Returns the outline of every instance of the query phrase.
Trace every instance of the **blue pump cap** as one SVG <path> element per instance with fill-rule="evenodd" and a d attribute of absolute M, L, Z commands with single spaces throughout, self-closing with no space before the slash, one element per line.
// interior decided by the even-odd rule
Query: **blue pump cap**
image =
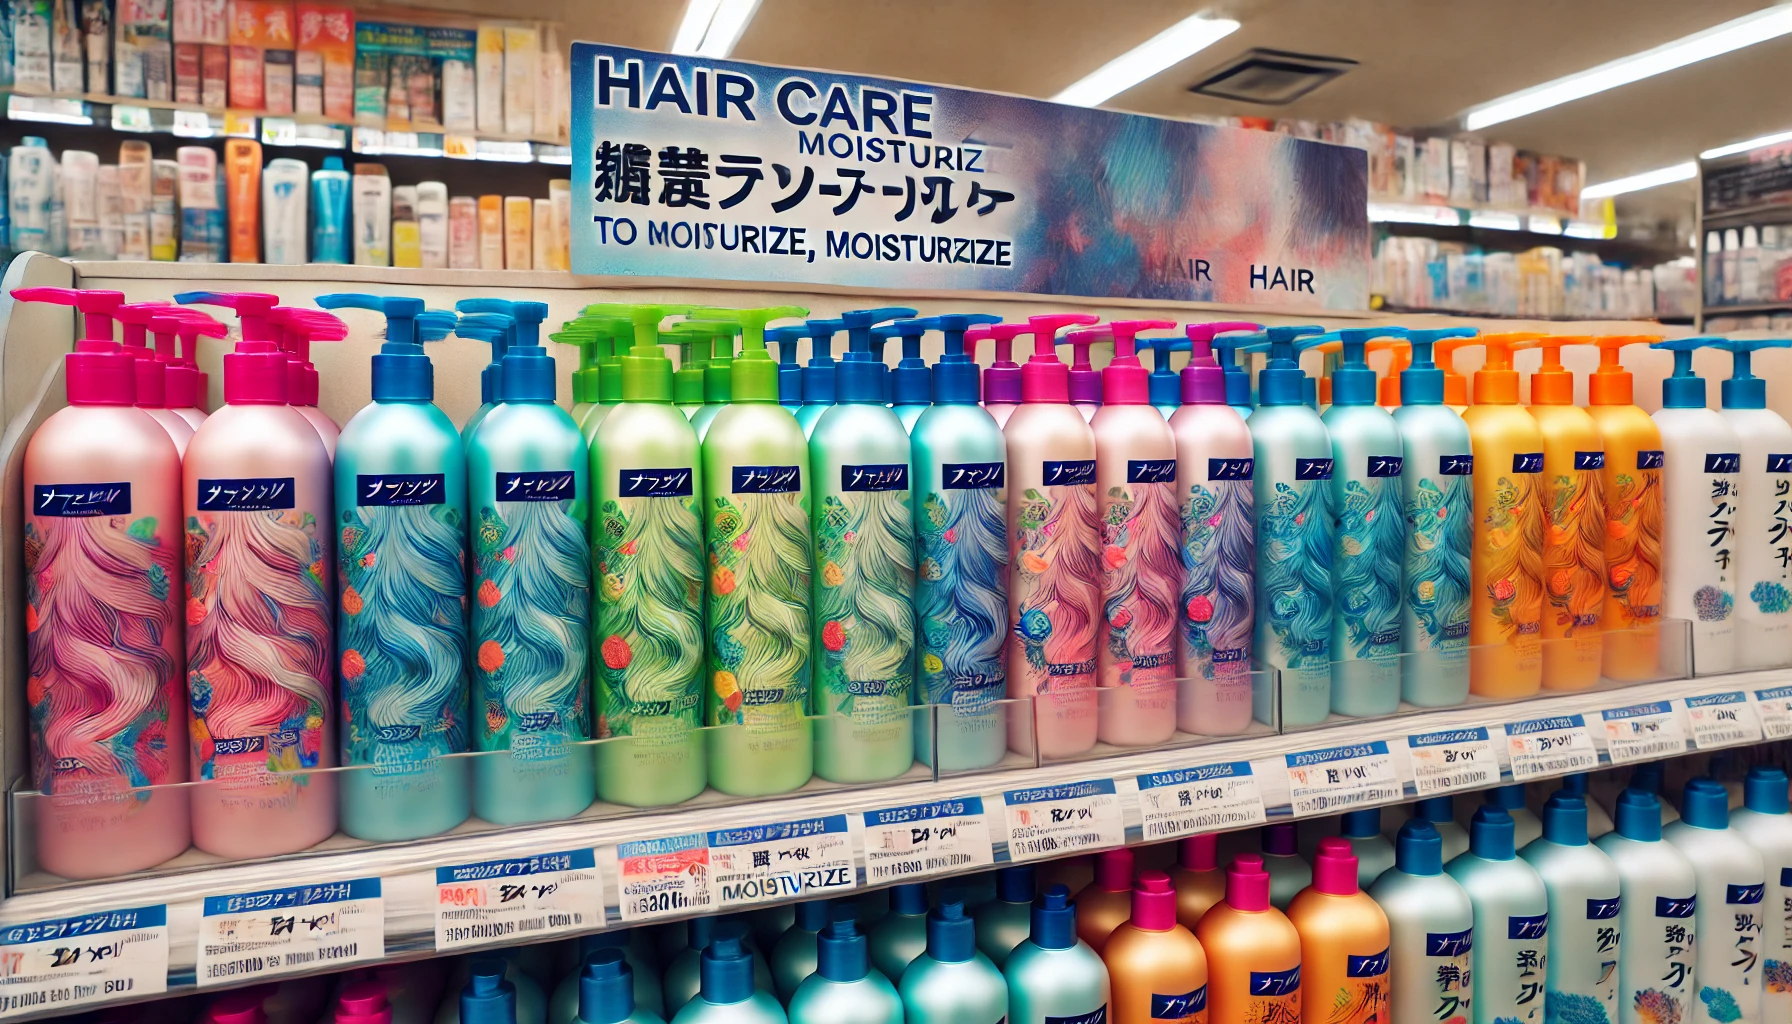
<path fill-rule="evenodd" d="M 1347 838 L 1370 838 L 1380 833 L 1380 808 L 1367 808 L 1347 812 L 1342 815 L 1339 834 Z"/>
<path fill-rule="evenodd" d="M 1402 405 L 1443 405 L 1445 370 L 1436 365 L 1433 354 L 1433 344 L 1442 339 L 1476 337 L 1479 332 L 1477 328 L 1445 328 L 1424 330 L 1408 330 L 1404 336 L 1410 345 L 1410 365 L 1399 376 Z"/>
<path fill-rule="evenodd" d="M 820 932 L 830 919 L 830 900 L 813 900 L 798 903 L 795 908 L 795 917 L 794 926 L 799 929 L 811 932 Z"/>
<path fill-rule="evenodd" d="M 1453 799 L 1447 795 L 1441 795 L 1418 800 L 1412 806 L 1412 817 L 1432 822 L 1451 821 L 1454 817 Z"/>
<path fill-rule="evenodd" d="M 1011 903 L 1030 903 L 1034 897 L 1036 888 L 1036 869 L 1029 865 L 1019 865 L 999 869 L 996 874 L 996 883 L 997 899 L 1002 902 Z"/>
<path fill-rule="evenodd" d="M 1301 349 L 1317 343 L 1316 338 L 1325 334 L 1324 328 L 1314 325 L 1269 327 L 1258 335 L 1246 336 L 1246 344 L 1237 347 L 1246 352 L 1265 351 L 1269 352 L 1269 361 L 1258 377 L 1258 400 L 1260 406 L 1288 406 L 1304 404 L 1308 401 L 1305 382 L 1307 378 L 1299 365 L 1297 353 Z"/>
<path fill-rule="evenodd" d="M 415 320 L 419 341 L 423 343 L 441 340 L 453 333 L 460 319 L 457 314 L 450 310 L 427 309 Z"/>
<path fill-rule="evenodd" d="M 324 309 L 357 308 L 382 312 L 386 318 L 386 338 L 379 352 L 372 357 L 371 387 L 373 401 L 430 401 L 433 397 L 433 368 L 430 360 L 423 352 L 417 328 L 417 319 L 425 310 L 425 302 L 418 298 L 350 293 L 333 293 L 316 297 L 315 304 Z"/>
<path fill-rule="evenodd" d="M 1640 763 L 1633 771 L 1629 783 L 1629 787 L 1647 792 L 1659 796 L 1663 787 L 1665 776 L 1665 767 L 1663 763 L 1656 761 Z"/>
<path fill-rule="evenodd" d="M 1476 811 L 1470 825 L 1470 850 L 1475 855 L 1488 860 L 1512 860 L 1515 855 L 1515 824 L 1510 814 L 1503 808 L 1491 805 L 1484 805 Z"/>
<path fill-rule="evenodd" d="M 690 919 L 687 924 L 687 936 L 686 943 L 689 948 L 701 951 L 707 947 L 712 939 L 717 921 L 715 917 L 700 917 Z"/>
<path fill-rule="evenodd" d="M 795 406 L 801 404 L 804 370 L 798 362 L 799 348 L 801 339 L 808 337 L 808 328 L 802 325 L 764 329 L 765 340 L 777 346 L 779 357 L 777 378 L 780 405 Z"/>
<path fill-rule="evenodd" d="M 860 932 L 851 916 L 835 917 L 819 934 L 817 942 L 817 974 L 830 981 L 847 983 L 861 980 L 868 975 L 870 968 L 867 937 Z"/>
<path fill-rule="evenodd" d="M 1042 949 L 1069 949 L 1078 941 L 1075 930 L 1075 907 L 1071 902 L 1069 888 L 1062 884 L 1055 884 L 1035 900 L 1032 906 L 1030 918 L 1030 940 Z"/>
<path fill-rule="evenodd" d="M 1759 349 L 1792 347 L 1792 338 L 1767 338 L 1742 340 L 1726 339 L 1711 346 L 1732 353 L 1732 376 L 1721 382 L 1721 406 L 1726 409 L 1766 409 L 1765 381 L 1751 373 L 1751 353 Z"/>
<path fill-rule="evenodd" d="M 1252 406 L 1252 390 L 1248 370 L 1235 361 L 1234 353 L 1252 341 L 1257 335 L 1232 334 L 1215 336 L 1211 343 L 1215 358 L 1224 375 L 1227 405 L 1236 409 L 1247 410 Z"/>
<path fill-rule="evenodd" d="M 1585 846 L 1588 841 L 1588 810 L 1584 797 L 1558 792 L 1547 800 L 1541 811 L 1542 836 L 1545 840 L 1564 846 Z"/>
<path fill-rule="evenodd" d="M 1367 365 L 1366 343 L 1370 340 L 1387 337 L 1401 338 L 1408 334 L 1405 328 L 1394 326 L 1341 329 L 1303 342 L 1301 347 L 1334 340 L 1342 342 L 1342 364 L 1331 372 L 1332 388 L 1332 405 L 1363 406 L 1375 405 L 1377 400 L 1377 383 L 1375 371 Z"/>
<path fill-rule="evenodd" d="M 1659 800 L 1654 793 L 1633 786 L 1621 792 L 1614 806 L 1614 832 L 1628 839 L 1644 842 L 1660 841 L 1661 835 L 1661 808 Z"/>
<path fill-rule="evenodd" d="M 1191 351 L 1190 339 L 1184 336 L 1144 337 L 1135 338 L 1135 346 L 1139 349 L 1149 349 L 1153 354 L 1153 367 L 1148 379 L 1149 399 L 1150 405 L 1162 407 L 1181 405 L 1181 377 L 1171 366 L 1174 351 Z"/>
<path fill-rule="evenodd" d="M 926 952 L 932 959 L 944 963 L 957 963 L 971 960 L 976 955 L 974 921 L 965 914 L 963 902 L 955 895 L 949 900 L 943 902 L 928 914 L 926 930 L 927 934 Z"/>
<path fill-rule="evenodd" d="M 1706 387 L 1704 379 L 1693 373 L 1692 354 L 1699 348 L 1714 346 L 1729 339 L 1713 336 L 1695 337 L 1665 340 L 1652 343 L 1651 348 L 1673 351 L 1674 357 L 1674 371 L 1663 382 L 1662 408 L 1704 408 L 1706 404 Z"/>
<path fill-rule="evenodd" d="M 1562 777 L 1561 782 L 1560 794 L 1585 798 L 1588 794 L 1588 777 L 1586 773 L 1581 773 Z"/>
<path fill-rule="evenodd" d="M 505 978 L 506 962 L 498 957 L 480 957 L 472 962 L 469 981 L 460 993 L 460 1019 L 463 1024 L 514 1024 L 516 1017 L 516 987 Z"/>
<path fill-rule="evenodd" d="M 753 958 L 744 945 L 746 926 L 738 921 L 726 920 L 717 924 L 710 942 L 703 951 L 700 962 L 700 994 L 705 1001 L 714 1004 L 732 1004 L 748 999 L 754 992 Z"/>
<path fill-rule="evenodd" d="M 873 351 L 873 330 L 875 325 L 896 318 L 914 318 L 916 310 L 902 307 L 889 307 L 845 312 L 840 317 L 848 332 L 848 350 L 843 356 L 836 371 L 836 401 L 843 403 L 870 403 L 881 404 L 885 402 L 888 382 L 888 367 Z"/>
<path fill-rule="evenodd" d="M 926 405 L 932 402 L 932 375 L 921 353 L 921 338 L 929 330 L 935 329 L 936 319 L 910 319 L 872 328 L 873 340 L 901 338 L 902 356 L 896 368 L 890 372 L 890 399 L 893 405 Z"/>
<path fill-rule="evenodd" d="M 940 330 L 944 337 L 944 352 L 932 368 L 932 401 L 936 404 L 956 404 L 975 405 L 980 399 L 980 378 L 974 352 L 966 352 L 964 335 L 972 326 L 1001 323 L 1001 317 L 982 314 L 946 314 L 925 319 L 929 330 Z"/>
<path fill-rule="evenodd" d="M 515 323 L 505 314 L 477 314 L 462 317 L 454 330 L 457 336 L 483 341 L 492 346 L 492 360 L 481 372 L 481 403 L 493 403 L 499 400 L 502 376 L 502 359 L 509 346 Z"/>
<path fill-rule="evenodd" d="M 928 913 L 928 899 L 925 885 L 920 883 L 910 883 L 893 886 L 890 891 L 890 913 L 908 916 L 920 916 Z"/>
<path fill-rule="evenodd" d="M 802 373 L 802 397 L 804 403 L 834 404 L 836 398 L 836 365 L 832 355 L 833 335 L 846 327 L 842 319 L 810 319 L 805 322 L 805 335 L 811 339 L 811 356 Z"/>
<path fill-rule="evenodd" d="M 1789 782 L 1787 773 L 1778 767 L 1763 765 L 1758 765 L 1749 769 L 1744 782 L 1744 805 L 1749 810 L 1765 814 L 1783 815 L 1789 812 Z"/>
<path fill-rule="evenodd" d="M 1442 873 L 1442 837 L 1432 822 L 1417 818 L 1412 818 L 1402 825 L 1396 837 L 1396 869 L 1412 875 L 1434 876 Z"/>
<path fill-rule="evenodd" d="M 1726 787 L 1716 779 L 1705 777 L 1695 777 L 1686 783 L 1679 808 L 1682 821 L 1691 826 L 1708 829 L 1719 830 L 1727 828 L 1729 817 L 1728 794 Z"/>
<path fill-rule="evenodd" d="M 345 165 L 341 157 L 332 155 L 324 157 L 323 164 L 323 170 L 341 171 L 345 170 Z"/>
<path fill-rule="evenodd" d="M 511 315 L 515 323 L 515 338 L 504 354 L 499 395 L 502 402 L 553 402 L 556 395 L 556 367 L 553 359 L 540 344 L 539 329 L 549 310 L 545 303 L 520 301 L 511 303 Z M 469 301 L 464 299 L 456 308 Z"/>
<path fill-rule="evenodd" d="M 1525 803 L 1525 788 L 1522 783 L 1492 788 L 1483 792 L 1484 804 L 1508 811 L 1524 807 Z"/>
<path fill-rule="evenodd" d="M 617 1024 L 627 1019 L 634 1011 L 632 969 L 626 961 L 621 948 L 609 947 L 590 952 L 584 957 L 578 983 L 578 1017 L 581 1024 Z"/>

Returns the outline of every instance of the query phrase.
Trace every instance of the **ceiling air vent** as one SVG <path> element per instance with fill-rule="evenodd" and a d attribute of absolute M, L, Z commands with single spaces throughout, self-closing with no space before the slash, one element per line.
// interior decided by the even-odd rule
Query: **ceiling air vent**
<path fill-rule="evenodd" d="M 1264 105 L 1285 105 L 1302 97 L 1356 66 L 1357 61 L 1260 48 L 1251 50 L 1190 88 L 1192 93 Z"/>

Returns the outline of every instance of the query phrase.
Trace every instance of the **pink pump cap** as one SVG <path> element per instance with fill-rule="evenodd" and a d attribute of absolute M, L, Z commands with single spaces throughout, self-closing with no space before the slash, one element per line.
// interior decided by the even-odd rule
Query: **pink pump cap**
<path fill-rule="evenodd" d="M 1261 325 L 1249 322 L 1215 322 L 1186 325 L 1185 332 L 1191 344 L 1189 361 L 1180 374 L 1182 404 L 1227 405 L 1224 373 L 1212 353 L 1212 341 L 1218 334 L 1244 331 L 1255 332 L 1263 329 Z"/>
<path fill-rule="evenodd" d="M 158 352 L 166 345 L 172 352 L 178 339 L 178 355 L 165 369 L 166 405 L 170 409 L 200 408 L 200 398 L 207 390 L 208 375 L 196 368 L 197 340 L 201 335 L 222 338 L 228 334 L 228 327 L 199 310 L 181 307 L 170 307 L 168 312 L 152 319 L 151 332 L 156 335 Z"/>
<path fill-rule="evenodd" d="M 148 302 L 123 304 L 115 309 L 114 316 L 121 326 L 121 346 L 135 358 L 135 404 L 142 408 L 167 408 L 166 397 L 164 360 L 148 346 L 146 338 L 151 318 L 172 307 L 164 301 L 157 300 Z"/>
<path fill-rule="evenodd" d="M 1021 368 L 1022 401 L 1031 404 L 1069 404 L 1069 368 L 1059 360 L 1056 351 L 1056 331 L 1063 327 L 1098 323 L 1099 317 L 1089 314 L 1052 314 L 1030 317 L 1026 325 L 1016 325 L 1015 335 L 1031 333 L 1034 337 L 1034 353 Z"/>
<path fill-rule="evenodd" d="M 1096 888 L 1113 892 L 1124 892 L 1133 887 L 1134 855 L 1132 849 L 1123 847 L 1100 852 L 1097 856 L 1094 871 L 1094 884 Z"/>
<path fill-rule="evenodd" d="M 1212 871 L 1217 869 L 1217 834 L 1209 833 L 1187 837 L 1181 841 L 1179 853 L 1179 863 L 1184 870 L 1196 872 Z"/>
<path fill-rule="evenodd" d="M 1177 325 L 1172 321 L 1141 320 L 1137 321 L 1113 321 L 1106 325 L 1114 343 L 1114 356 L 1108 366 L 1101 371 L 1104 405 L 1149 405 L 1149 373 L 1137 357 L 1136 334 L 1151 330 L 1173 330 Z"/>
<path fill-rule="evenodd" d="M 267 1018 L 263 1008 L 263 998 L 267 988 L 259 986 L 253 989 L 223 994 L 209 1007 L 199 1019 L 200 1024 L 266 1024 Z"/>
<path fill-rule="evenodd" d="M 1313 867 L 1313 888 L 1322 893 L 1341 896 L 1358 894 L 1358 861 L 1348 839 L 1335 836 L 1322 839 L 1319 844 Z"/>
<path fill-rule="evenodd" d="M 288 354 L 288 397 L 291 404 L 299 406 L 316 406 L 319 396 L 319 379 L 317 370 L 310 360 L 310 343 L 314 341 L 340 341 L 347 337 L 348 331 L 346 323 L 332 314 L 319 310 L 297 307 L 275 307 L 270 313 L 270 326 L 281 335 L 281 349 Z"/>
<path fill-rule="evenodd" d="M 1260 912 L 1270 908 L 1270 877 L 1264 868 L 1261 856 L 1256 854 L 1238 854 L 1227 871 L 1225 901 L 1231 907 L 1239 911 Z"/>
<path fill-rule="evenodd" d="M 1130 924 L 1146 931 L 1167 932 L 1177 925 L 1177 898 L 1169 875 L 1161 870 L 1148 870 L 1140 873 L 1132 890 Z"/>
<path fill-rule="evenodd" d="M 351 983 L 343 988 L 338 997 L 335 1012 L 335 1024 L 391 1024 L 393 1018 L 386 994 L 386 986 L 375 978 Z"/>
<path fill-rule="evenodd" d="M 1095 342 L 1109 340 L 1112 332 L 1097 327 L 1084 331 L 1068 332 L 1064 340 L 1072 344 L 1073 360 L 1068 373 L 1068 393 L 1071 402 L 1077 404 L 1101 404 L 1103 400 L 1103 374 L 1092 367 L 1090 350 Z"/>
<path fill-rule="evenodd" d="M 233 352 L 223 356 L 225 404 L 288 404 L 287 373 L 287 356 L 269 335 L 268 314 L 278 302 L 277 296 L 264 293 L 228 293 L 190 292 L 175 295 L 177 302 L 220 305 L 238 310 L 242 335 Z"/>
<path fill-rule="evenodd" d="M 993 339 L 995 351 L 994 363 L 983 372 L 983 399 L 986 404 L 1018 404 L 1022 399 L 1022 367 L 1012 359 L 1013 338 L 1029 329 L 1029 325 L 1004 323 L 971 328 L 981 337 Z M 972 332 L 967 332 L 967 344 Z"/>
<path fill-rule="evenodd" d="M 117 291 L 36 287 L 12 290 L 11 295 L 16 301 L 43 302 L 75 306 L 83 315 L 83 334 L 65 360 L 67 400 L 70 405 L 130 406 L 135 402 L 135 357 L 121 348 L 113 338 L 113 313 L 123 302 L 124 294 Z"/>

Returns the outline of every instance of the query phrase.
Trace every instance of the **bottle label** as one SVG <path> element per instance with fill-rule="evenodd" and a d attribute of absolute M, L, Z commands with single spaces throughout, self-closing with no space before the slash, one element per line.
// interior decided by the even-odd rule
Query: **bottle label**
<path fill-rule="evenodd" d="M 1497 477 L 1493 500 L 1478 510 L 1477 533 L 1474 567 L 1480 578 L 1477 582 L 1491 601 L 1489 611 L 1501 642 L 1510 642 L 1540 634 L 1543 596 L 1537 554 L 1541 546 L 1541 509 L 1532 476 L 1542 472 L 1544 455 L 1537 453 L 1514 453 L 1511 474 Z M 1528 653 L 1531 659 L 1538 657 L 1537 641 L 1529 640 Z"/>
<path fill-rule="evenodd" d="M 1426 956 L 1443 962 L 1424 965 L 1425 975 L 1432 983 L 1427 987 L 1428 1003 L 1434 1007 L 1432 1019 L 1447 1024 L 1466 1024 L 1467 1014 L 1457 1011 L 1466 1011 L 1471 1001 L 1472 967 L 1472 929 L 1450 933 L 1426 933 Z"/>
<path fill-rule="evenodd" d="M 1390 950 L 1384 950 L 1377 954 L 1367 956 L 1351 955 L 1347 957 L 1347 976 L 1351 978 L 1370 978 L 1384 976 L 1389 972 Z"/>
<path fill-rule="evenodd" d="M 801 467 L 796 465 L 780 466 L 776 465 L 762 466 L 737 465 L 733 467 L 732 484 L 732 493 L 739 495 L 786 494 L 799 492 L 801 488 Z"/>
<path fill-rule="evenodd" d="M 903 464 L 890 464 L 842 465 L 840 473 L 840 488 L 846 492 L 883 492 L 908 490 L 909 466 Z"/>
<path fill-rule="evenodd" d="M 819 578 L 814 605 L 815 654 L 814 709 L 817 714 L 846 716 L 855 731 L 841 734 L 844 743 L 889 741 L 891 728 L 909 724 L 913 680 L 915 549 L 907 463 L 841 466 L 841 493 L 822 496 L 812 524 L 814 563 Z M 826 722 L 820 728 L 839 728 Z"/>
<path fill-rule="evenodd" d="M 1696 897 L 1677 898 L 1662 896 L 1657 896 L 1656 901 L 1655 917 L 1689 919 L 1694 916 L 1696 907 Z"/>
<path fill-rule="evenodd" d="M 1426 956 L 1453 958 L 1467 956 L 1472 950 L 1472 929 L 1451 933 L 1427 933 L 1426 944 Z"/>
<path fill-rule="evenodd" d="M 970 463 L 946 463 L 941 466 L 941 483 L 944 490 L 972 490 L 999 489 L 1005 487 L 1005 461 Z"/>
<path fill-rule="evenodd" d="M 1333 595 L 1334 521 L 1329 487 L 1321 482 L 1331 477 L 1331 459 L 1296 459 L 1296 482 L 1265 484 L 1270 493 L 1268 504 L 1258 509 L 1255 582 L 1257 625 L 1256 656 L 1283 670 L 1299 670 L 1296 681 L 1283 680 L 1298 689 L 1305 685 L 1299 677 L 1310 679 L 1323 672 L 1329 686 Z"/>
<path fill-rule="evenodd" d="M 1576 451 L 1572 471 L 1551 473 L 1540 483 L 1542 512 L 1546 523 L 1542 547 L 1542 571 L 1552 639 L 1574 637 L 1599 628 L 1606 595 L 1606 552 L 1607 526 L 1599 471 L 1605 463 L 1603 451 Z"/>
<path fill-rule="evenodd" d="M 111 483 L 34 485 L 31 514 L 41 517 L 62 518 L 79 518 L 126 515 L 131 512 L 131 485 L 128 481 Z"/>
<path fill-rule="evenodd" d="M 1192 991 L 1177 995 L 1169 995 L 1153 993 L 1151 999 L 1151 1018 L 1158 1020 L 1181 1021 L 1205 1010 L 1207 1006 L 1207 995 L 1206 986 L 1204 985 Z"/>
<path fill-rule="evenodd" d="M 1329 458 L 1296 458 L 1296 481 L 1305 481 L 1328 480 L 1332 477 L 1333 460 Z"/>
<path fill-rule="evenodd" d="M 1093 693 L 1096 653 L 1096 624 L 1101 611 L 1101 531 L 1094 482 L 1094 460 L 1043 463 L 1044 485 L 1028 489 L 1019 497 L 1015 515 L 1012 585 L 1015 614 L 1011 623 L 1019 643 L 1011 669 L 1021 677 L 1014 693 L 1046 695 L 1038 714 L 1053 726 L 1059 721 L 1082 720 L 1096 711 Z"/>
<path fill-rule="evenodd" d="M 1589 898 L 1587 902 L 1587 920 L 1610 920 L 1619 918 L 1621 900 L 1620 896 L 1610 898 Z"/>
<path fill-rule="evenodd" d="M 1542 940 L 1547 936 L 1549 914 L 1530 916 L 1509 916 L 1508 921 L 1508 938 L 1514 940 Z"/>
<path fill-rule="evenodd" d="M 1758 904 L 1762 902 L 1764 894 L 1764 885 L 1760 884 L 1747 885 L 1729 884 L 1727 888 L 1726 903 L 1735 905 Z"/>
<path fill-rule="evenodd" d="M 1574 456 L 1574 469 L 1578 471 L 1603 469 L 1605 464 L 1605 453 L 1601 451 L 1575 451 Z"/>
<path fill-rule="evenodd" d="M 1180 594 L 1179 675 L 1204 681 L 1216 702 L 1250 701 L 1250 654 L 1252 641 L 1254 595 L 1252 585 L 1255 556 L 1254 500 L 1251 459 L 1212 459 L 1210 463 L 1208 485 L 1191 484 L 1181 508 L 1184 575 Z"/>
<path fill-rule="evenodd" d="M 760 749 L 781 755 L 812 743 L 802 718 L 809 697 L 811 637 L 811 529 L 807 499 L 801 492 L 800 466 L 733 466 L 731 496 L 717 497 L 707 504 L 709 672 L 711 689 L 707 697 L 707 725 L 741 724 L 763 732 Z M 749 616 L 748 599 L 758 608 Z"/>
<path fill-rule="evenodd" d="M 196 490 L 197 512 L 263 511 L 288 510 L 295 507 L 295 486 L 293 477 L 274 478 L 225 478 L 199 479 Z"/>
<path fill-rule="evenodd" d="M 919 675 L 924 704 L 949 705 L 964 726 L 975 715 L 981 729 L 1000 729 L 1002 716 L 991 705 L 1005 695 L 1007 674 L 1004 656 L 1008 633 L 1007 584 L 1009 557 L 1004 461 L 944 464 L 941 469 L 941 490 L 921 497 L 916 522 L 918 552 L 915 611 L 918 623 Z"/>
<path fill-rule="evenodd" d="M 1396 478 L 1401 475 L 1404 461 L 1402 457 L 1394 456 L 1372 455 L 1367 457 L 1366 464 L 1366 476 L 1370 478 Z"/>
<path fill-rule="evenodd" d="M 445 501 L 445 489 L 444 474 L 357 474 L 356 505 L 369 507 L 393 507 L 435 505 Z"/>
<path fill-rule="evenodd" d="M 1704 472 L 1710 474 L 1734 474 L 1740 472 L 1741 457 L 1739 453 L 1706 453 L 1704 457 Z"/>
<path fill-rule="evenodd" d="M 1344 650 L 1333 650 L 1332 656 L 1340 660 L 1379 658 L 1392 659 L 1399 656 L 1402 636 L 1402 564 L 1406 550 L 1404 496 L 1400 475 L 1404 460 L 1399 456 L 1371 456 L 1367 460 L 1367 477 L 1342 480 L 1342 506 L 1335 508 L 1338 518 L 1333 572 L 1337 609 L 1344 619 Z"/>
<path fill-rule="evenodd" d="M 1664 466 L 1665 459 L 1663 450 L 1639 450 L 1637 454 L 1637 470 L 1661 470 Z"/>
<path fill-rule="evenodd" d="M 1542 452 L 1523 452 L 1514 454 L 1512 460 L 1512 472 L 1518 474 L 1533 474 L 1542 473 L 1544 466 L 1544 456 Z"/>
<path fill-rule="evenodd" d="M 1664 459 L 1660 450 L 1642 450 L 1637 453 L 1636 471 L 1630 472 L 1620 466 L 1603 480 L 1606 524 L 1605 545 L 1607 612 L 1604 623 L 1608 629 L 1630 629 L 1648 625 L 1660 617 L 1662 601 L 1661 539 L 1664 515 L 1661 475 Z"/>
<path fill-rule="evenodd" d="M 1472 454 L 1459 454 L 1457 455 L 1444 455 L 1439 457 L 1439 474 L 1443 476 L 1472 476 L 1473 470 L 1474 458 Z"/>
<path fill-rule="evenodd" d="M 1127 460 L 1127 484 L 1169 484 L 1174 482 L 1176 471 L 1176 461 L 1172 459 L 1153 459 L 1149 460 Z"/>
<path fill-rule="evenodd" d="M 1044 1018 L 1046 1024 L 1106 1024 L 1108 1017 L 1107 1007 L 1105 1004 L 1087 1013 L 1070 1016 L 1048 1016 Z M 1154 996 L 1154 1017 L 1158 1016 L 1155 1011 L 1155 1000 L 1162 997 Z"/>
<path fill-rule="evenodd" d="M 1766 457 L 1766 472 L 1776 474 L 1785 474 L 1792 473 L 1792 453 L 1769 453 Z"/>
<path fill-rule="evenodd" d="M 573 471 L 547 471 L 543 472 L 500 472 L 496 474 L 495 500 L 501 503 L 512 502 L 556 502 L 574 499 L 576 491 Z"/>
<path fill-rule="evenodd" d="M 1047 461 L 1043 463 L 1043 484 L 1048 487 L 1090 485 L 1095 483 L 1096 462 L 1092 460 Z"/>
<path fill-rule="evenodd" d="M 1208 477 L 1210 481 L 1249 481 L 1253 478 L 1254 458 L 1209 458 L 1208 463 Z"/>
<path fill-rule="evenodd" d="M 1174 493 L 1175 460 L 1128 460 L 1128 484 L 1110 486 L 1101 525 L 1103 613 L 1098 626 L 1097 649 L 1104 654 L 1100 685 L 1131 686 L 1142 714 L 1174 714 L 1175 644 L 1176 607 L 1183 582 L 1180 511 Z"/>
<path fill-rule="evenodd" d="M 1415 634 L 1410 639 L 1414 651 L 1465 651 L 1468 643 L 1471 598 L 1470 588 L 1474 523 L 1472 473 L 1473 455 L 1441 455 L 1436 478 L 1416 474 L 1404 481 L 1406 531 L 1404 561 L 1405 631 Z"/>
<path fill-rule="evenodd" d="M 693 493 L 693 472 L 688 469 L 622 469 L 618 475 L 618 497 L 624 499 L 665 498 L 691 497 Z"/>
<path fill-rule="evenodd" d="M 1292 995 L 1298 995 L 1300 988 L 1300 965 L 1284 971 L 1274 972 L 1250 971 L 1250 992 L 1253 997 L 1276 997 Z"/>

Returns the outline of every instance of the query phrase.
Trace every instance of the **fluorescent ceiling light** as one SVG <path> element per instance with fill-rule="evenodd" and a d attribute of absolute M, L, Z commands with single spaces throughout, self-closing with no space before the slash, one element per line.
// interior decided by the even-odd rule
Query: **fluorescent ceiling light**
<path fill-rule="evenodd" d="M 1779 37 L 1792 31 L 1792 4 L 1780 4 L 1643 52 L 1529 88 L 1470 109 L 1463 119 L 1466 130 L 1475 131 Z"/>
<path fill-rule="evenodd" d="M 729 55 L 757 8 L 760 0 L 688 0 L 688 5 L 672 46 L 672 53 L 723 59 Z"/>
<path fill-rule="evenodd" d="M 1051 98 L 1055 102 L 1084 107 L 1096 106 L 1173 66 L 1237 30 L 1241 23 L 1228 19 L 1212 19 L 1198 15 L 1183 20 L 1109 62 Z"/>
<path fill-rule="evenodd" d="M 1698 170 L 1696 162 L 1688 161 L 1683 163 L 1610 181 L 1587 186 L 1581 190 L 1580 199 L 1585 200 L 1609 197 L 1691 179 L 1697 175 Z"/>
<path fill-rule="evenodd" d="M 1746 141 L 1723 146 L 1700 152 L 1700 159 L 1710 160 L 1746 152 L 1755 149 L 1792 141 L 1792 131 L 1788 131 L 1760 137 Z"/>

